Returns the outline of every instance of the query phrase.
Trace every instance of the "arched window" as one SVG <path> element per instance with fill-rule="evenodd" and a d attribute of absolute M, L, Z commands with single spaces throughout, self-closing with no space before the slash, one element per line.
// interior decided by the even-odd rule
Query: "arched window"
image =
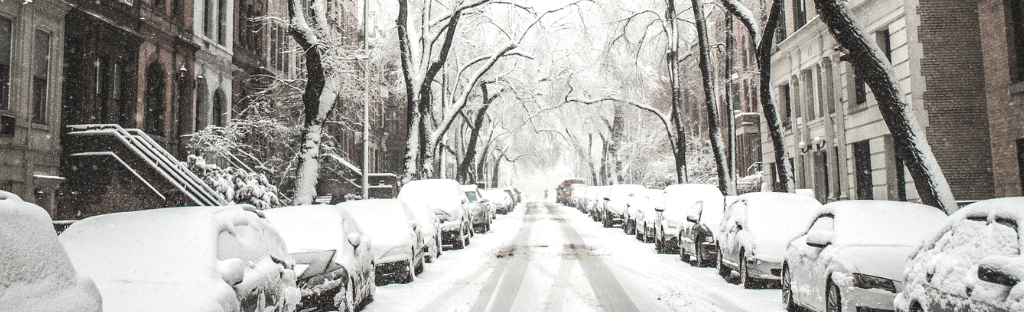
<path fill-rule="evenodd" d="M 146 87 L 144 96 L 145 110 L 144 124 L 146 132 L 159 135 L 163 135 L 164 117 L 163 115 L 165 110 L 164 103 L 165 88 L 166 84 L 164 71 L 158 63 L 154 62 L 147 66 L 145 74 L 146 80 Z"/>
<path fill-rule="evenodd" d="M 222 127 L 226 124 L 224 124 L 226 112 L 225 111 L 225 97 L 224 93 L 221 89 L 217 89 L 214 94 L 213 101 L 213 115 L 212 119 L 214 125 Z"/>
<path fill-rule="evenodd" d="M 202 130 L 209 125 L 209 106 L 207 98 L 207 88 L 205 79 L 202 77 L 198 77 L 197 82 L 195 110 L 195 130 L 198 131 Z"/>

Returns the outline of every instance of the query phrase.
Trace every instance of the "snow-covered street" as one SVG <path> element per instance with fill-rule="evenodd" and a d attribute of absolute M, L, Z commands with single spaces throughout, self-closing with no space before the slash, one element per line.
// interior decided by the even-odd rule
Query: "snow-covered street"
<path fill-rule="evenodd" d="M 782 311 L 780 289 L 745 290 L 741 285 L 728 283 L 718 276 L 714 268 L 696 268 L 680 261 L 678 255 L 657 254 L 652 244 L 642 243 L 623 233 L 620 227 L 606 228 L 575 209 L 551 203 L 529 202 L 521 205 L 514 212 L 496 219 L 489 234 L 476 236 L 465 250 L 448 250 L 410 284 L 393 284 L 377 288 L 374 302 L 366 306 L 364 311 L 718 311 Z"/>

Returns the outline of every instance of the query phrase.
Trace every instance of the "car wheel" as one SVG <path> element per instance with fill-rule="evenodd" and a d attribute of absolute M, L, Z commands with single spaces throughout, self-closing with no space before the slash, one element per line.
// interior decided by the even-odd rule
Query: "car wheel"
<path fill-rule="evenodd" d="M 826 299 L 826 312 L 842 312 L 841 295 L 839 288 L 834 284 L 830 281 L 828 284 Z"/>
<path fill-rule="evenodd" d="M 745 289 L 750 289 L 755 288 L 755 283 L 754 279 L 749 276 L 748 267 L 747 262 L 745 256 L 741 254 L 739 266 L 740 281 Z"/>
<path fill-rule="evenodd" d="M 788 269 L 788 265 L 784 265 L 782 271 L 781 282 L 783 305 L 786 310 L 791 312 L 796 311 L 796 305 L 793 299 L 792 286 L 792 278 Z"/>
<path fill-rule="evenodd" d="M 914 302 L 910 307 L 909 312 L 924 312 L 924 311 L 920 304 L 916 302 Z"/>
<path fill-rule="evenodd" d="M 439 237 L 436 241 L 436 248 L 434 258 L 435 259 L 439 258 L 442 254 L 443 249 L 442 247 L 442 243 Z"/>
<path fill-rule="evenodd" d="M 691 257 L 690 256 L 681 245 L 682 244 L 682 240 L 680 238 L 680 246 L 677 246 L 680 260 L 683 262 L 689 263 L 691 261 Z"/>
<path fill-rule="evenodd" d="M 695 240 L 694 245 L 694 254 L 693 259 L 694 263 L 693 265 L 697 267 L 703 267 L 704 265 L 705 260 L 703 256 L 702 250 L 699 245 Z"/>
<path fill-rule="evenodd" d="M 724 265 L 722 258 L 721 252 L 719 252 L 719 254 L 717 258 L 716 265 L 718 272 L 719 275 L 724 278 L 728 278 L 728 277 L 730 273 L 730 269 Z"/>
<path fill-rule="evenodd" d="M 658 237 L 657 232 L 654 239 L 654 242 L 655 248 L 658 254 L 662 253 L 663 248 L 662 244 L 663 240 L 659 240 L 659 235 Z"/>
<path fill-rule="evenodd" d="M 418 263 L 418 264 L 415 269 L 415 274 L 419 274 L 422 273 L 425 267 L 425 261 L 426 255 L 423 255 Z"/>
<path fill-rule="evenodd" d="M 611 228 L 613 226 L 611 220 L 610 215 L 609 217 L 608 213 L 605 213 L 602 219 L 603 227 L 607 228 Z"/>
<path fill-rule="evenodd" d="M 473 229 L 468 229 L 466 230 L 469 234 L 470 235 L 466 235 L 465 238 L 464 246 L 466 246 L 470 245 L 471 241 L 471 237 L 473 237 L 472 230 Z"/>

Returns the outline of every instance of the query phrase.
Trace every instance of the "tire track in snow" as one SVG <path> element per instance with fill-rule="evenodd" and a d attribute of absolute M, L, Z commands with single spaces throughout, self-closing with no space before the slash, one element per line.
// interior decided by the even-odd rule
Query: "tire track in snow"
<path fill-rule="evenodd" d="M 529 252 L 517 252 L 527 247 L 527 241 L 532 230 L 532 226 L 536 219 L 537 203 L 528 203 L 524 215 L 523 224 L 516 236 L 507 248 L 503 248 L 496 256 L 500 259 L 498 264 L 492 272 L 472 307 L 469 311 L 510 311 L 513 303 L 524 278 L 529 261 Z"/>
<path fill-rule="evenodd" d="M 573 256 L 582 268 L 595 296 L 602 307 L 608 311 L 640 311 L 629 297 L 607 265 L 599 257 L 584 253 L 573 252 Z M 554 208 L 556 205 L 548 203 L 547 208 L 554 215 L 558 215 L 555 219 L 560 225 L 567 242 L 572 250 L 588 249 L 582 238 Z"/>

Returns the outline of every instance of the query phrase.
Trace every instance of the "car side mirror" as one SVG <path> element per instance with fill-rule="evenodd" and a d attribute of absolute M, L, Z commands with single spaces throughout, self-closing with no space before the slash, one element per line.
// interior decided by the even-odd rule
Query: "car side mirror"
<path fill-rule="evenodd" d="M 417 229 L 419 224 L 418 223 L 417 221 L 409 221 L 409 224 L 411 228 L 415 230 Z"/>
<path fill-rule="evenodd" d="M 687 215 L 686 220 L 690 222 L 696 223 L 699 222 L 700 218 L 700 215 L 695 213 L 690 213 L 692 214 Z"/>
<path fill-rule="evenodd" d="M 985 258 L 979 263 L 978 270 L 978 278 L 983 281 L 990 283 L 1012 287 L 1017 285 L 1020 282 L 1020 278 L 1010 273 L 1012 271 L 1009 267 L 1019 263 L 1021 261 L 1002 256 L 991 256 Z"/>
<path fill-rule="evenodd" d="M 361 244 L 361 235 L 357 233 L 350 233 L 347 237 L 347 238 L 349 242 L 352 246 L 357 247 Z"/>
<path fill-rule="evenodd" d="M 217 269 L 224 281 L 232 286 L 240 284 L 243 281 L 245 270 L 248 266 L 247 261 L 237 258 L 230 258 L 232 259 L 223 260 L 218 263 Z"/>
<path fill-rule="evenodd" d="M 665 211 L 665 207 L 661 205 L 658 205 L 654 208 L 656 212 L 663 212 Z"/>
<path fill-rule="evenodd" d="M 814 231 L 807 234 L 806 243 L 809 246 L 819 248 L 823 248 L 831 244 L 833 237 L 833 233 L 825 231 Z"/>

